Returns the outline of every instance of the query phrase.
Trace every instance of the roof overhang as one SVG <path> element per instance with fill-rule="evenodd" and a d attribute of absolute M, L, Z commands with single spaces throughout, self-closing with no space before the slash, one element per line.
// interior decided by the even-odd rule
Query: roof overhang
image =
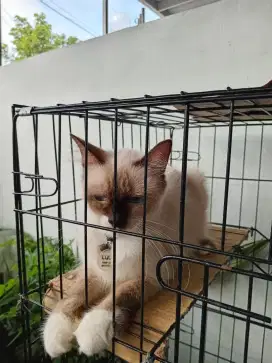
<path fill-rule="evenodd" d="M 149 8 L 159 15 L 161 17 L 167 16 L 198 7 L 210 4 L 221 0 L 139 0 L 142 4 Z"/>

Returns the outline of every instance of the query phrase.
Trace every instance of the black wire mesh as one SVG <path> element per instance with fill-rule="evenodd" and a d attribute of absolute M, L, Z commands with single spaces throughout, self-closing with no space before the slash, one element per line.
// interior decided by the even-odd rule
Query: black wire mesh
<path fill-rule="evenodd" d="M 271 236 L 272 196 L 271 190 L 272 174 L 268 166 L 271 158 L 272 118 L 272 88 L 245 89 L 170 95 L 111 101 L 42 107 L 13 106 L 13 158 L 14 192 L 19 275 L 20 279 L 20 308 L 24 341 L 24 362 L 33 362 L 33 344 L 39 339 L 33 336 L 30 325 L 32 304 L 40 308 L 40 322 L 44 319 L 43 297 L 48 286 L 46 271 L 46 254 L 44 240 L 46 235 L 55 235 L 58 239 L 58 251 L 60 283 L 60 293 L 63 298 L 64 252 L 65 241 L 78 234 L 78 229 L 82 229 L 85 251 L 85 303 L 88 308 L 88 289 L 87 228 L 91 227 L 113 232 L 113 307 L 116 299 L 116 233 L 140 237 L 142 241 L 142 271 L 139 333 L 130 332 L 131 336 L 139 337 L 140 345 L 135 347 L 114 335 L 110 359 L 114 359 L 116 342 L 139 353 L 139 363 L 145 359 L 163 361 L 218 362 L 248 362 L 251 354 L 252 329 L 257 327 L 262 339 L 256 361 L 263 363 L 267 362 L 271 352 L 268 341 L 272 327 L 268 300 L 271 293 L 272 240 Z M 182 170 L 182 179 L 180 207 L 180 229 L 179 240 L 175 241 L 150 235 L 146 230 L 147 158 L 145 164 L 143 229 L 142 234 L 115 229 L 115 213 L 112 228 L 103 227 L 90 224 L 87 219 L 87 163 L 85 163 L 84 195 L 82 208 L 77 204 L 81 202 L 79 169 L 71 139 L 71 133 L 84 135 L 85 141 L 114 150 L 114 201 L 116 200 L 117 170 L 117 149 L 126 147 L 140 149 L 146 154 L 151 147 L 160 141 L 169 138 L 174 142 L 169 164 Z M 144 260 L 146 239 L 177 245 L 181 251 L 178 256 L 162 257 L 157 266 L 157 278 L 163 288 L 176 293 L 176 319 L 166 332 L 144 324 L 144 285 L 145 267 Z M 220 250 L 183 243 L 184 225 L 184 213 L 187 167 L 189 163 L 205 171 L 209 189 L 209 216 L 212 223 L 221 229 Z M 253 246 L 260 238 L 268 242 L 262 254 L 244 254 L 242 248 L 236 245 L 231 252 L 225 249 L 227 231 L 229 227 L 249 229 Z M 209 251 L 223 256 L 230 261 L 243 261 L 246 265 L 236 265 L 227 273 L 233 277 L 231 300 L 224 295 L 226 266 L 196 258 L 188 258 L 183 255 L 184 247 L 200 251 Z M 38 259 L 37 269 L 38 285 L 35 290 L 39 297 L 33 301 L 29 288 L 24 235 L 25 231 L 35 231 L 37 243 Z M 189 292 L 182 288 L 183 262 L 204 265 L 203 286 L 200 294 Z M 178 260 L 178 286 L 174 289 L 162 280 L 161 266 L 169 259 Z M 207 347 L 211 313 L 219 317 L 217 329 L 217 348 L 212 353 Z M 242 355 L 235 358 L 235 334 L 239 323 L 245 323 Z M 223 353 L 221 349 L 225 317 L 232 321 L 228 353 Z M 161 337 L 156 341 L 148 340 L 152 347 L 149 353 L 144 350 L 145 331 L 156 331 Z M 208 278 L 212 267 L 222 272 L 216 282 L 218 291 L 213 291 Z M 181 313 L 184 296 L 193 299 L 190 319 Z M 245 278 L 247 299 L 237 303 L 239 295 L 238 284 L 241 277 Z M 201 311 L 199 338 L 196 344 L 193 331 L 196 321 L 197 311 Z M 256 285 L 263 284 L 262 298 L 263 306 L 256 305 Z M 157 350 L 167 338 L 166 354 L 162 357 L 157 356 Z M 183 326 L 189 326 L 192 330 L 188 335 Z M 46 361 L 46 355 L 41 352 L 40 361 Z M 62 361 L 79 358 L 62 357 Z M 115 321 L 115 309 L 113 309 L 113 321 Z M 88 156 L 85 148 L 85 161 Z M 170 335 L 174 328 L 174 336 Z M 188 348 L 184 354 L 184 347 Z"/>

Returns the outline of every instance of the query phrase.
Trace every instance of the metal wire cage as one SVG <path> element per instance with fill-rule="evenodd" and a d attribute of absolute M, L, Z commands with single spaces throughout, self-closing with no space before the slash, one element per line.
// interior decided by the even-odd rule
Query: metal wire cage
<path fill-rule="evenodd" d="M 19 104 L 12 107 L 13 123 L 13 165 L 15 210 L 19 275 L 20 279 L 20 312 L 24 341 L 24 361 L 29 362 L 34 360 L 33 345 L 40 339 L 31 329 L 33 306 L 40 311 L 40 324 L 46 315 L 43 299 L 48 288 L 46 236 L 56 237 L 58 241 L 57 253 L 60 297 L 65 298 L 63 291 L 65 275 L 64 247 L 67 240 L 83 238 L 87 255 L 87 228 L 103 228 L 87 223 L 87 185 L 85 177 L 83 198 L 81 202 L 80 166 L 70 137 L 71 133 L 84 135 L 85 141 L 107 149 L 114 149 L 115 181 L 117 177 L 117 150 L 123 147 L 141 149 L 146 155 L 151 146 L 169 137 L 174 142 L 169 164 L 182 171 L 182 190 L 180 204 L 180 237 L 177 242 L 155 237 L 145 232 L 136 234 L 140 239 L 144 256 L 146 239 L 179 245 L 180 254 L 176 256 L 163 256 L 157 265 L 157 277 L 166 296 L 157 299 L 157 304 L 161 306 L 161 310 L 156 310 L 156 303 L 147 308 L 142 297 L 139 318 L 127 331 L 124 339 L 115 336 L 112 341 L 111 353 L 107 359 L 121 358 L 131 362 L 153 361 L 172 362 L 253 362 L 269 363 L 271 358 L 271 294 L 272 235 L 271 230 L 272 208 L 272 170 L 270 166 L 272 151 L 272 88 L 257 88 L 178 94 L 98 102 L 86 102 L 48 107 L 27 107 Z M 183 241 L 184 227 L 184 206 L 187 168 L 189 164 L 198 167 L 205 173 L 209 195 L 209 217 L 213 232 L 218 244 L 218 249 L 191 245 L 189 241 Z M 37 245 L 37 286 L 31 290 L 29 284 L 25 235 L 26 230 L 35 234 Z M 161 267 L 168 259 L 176 259 L 179 263 L 177 284 L 175 288 L 168 286 L 161 276 Z M 112 227 L 113 239 L 113 306 L 115 306 L 115 289 L 116 233 L 130 234 Z M 211 253 L 213 258 L 188 258 L 183 255 L 184 247 Z M 182 286 L 186 263 L 193 267 L 189 278 L 194 286 L 187 289 Z M 82 356 L 62 356 L 63 361 L 78 361 Z M 38 361 L 48 360 L 41 346 Z M 142 296 L 144 295 L 144 259 L 142 259 Z M 144 309 L 149 310 L 150 324 L 144 320 Z M 147 181 L 147 165 L 145 165 L 145 189 Z M 144 218 L 146 218 L 146 194 L 144 204 Z M 87 256 L 84 262 L 87 280 Z M 79 230 L 84 233 L 79 238 Z"/>

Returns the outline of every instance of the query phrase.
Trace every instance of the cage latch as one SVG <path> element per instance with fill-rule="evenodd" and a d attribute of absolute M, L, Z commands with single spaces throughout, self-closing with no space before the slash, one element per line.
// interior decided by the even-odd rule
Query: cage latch
<path fill-rule="evenodd" d="M 40 197 L 50 197 L 55 195 L 58 190 L 58 185 L 59 187 L 58 181 L 54 178 L 49 177 L 45 177 L 42 175 L 38 175 L 20 172 L 13 172 L 13 174 L 25 176 L 25 179 L 29 179 L 31 181 L 31 185 L 30 189 L 24 191 L 20 190 L 14 191 L 14 194 L 17 195 L 31 196 Z M 53 182 L 55 186 L 55 188 L 52 193 L 46 193 L 42 194 L 40 191 L 40 180 L 44 180 Z M 35 187 L 35 185 L 38 181 L 38 186 Z M 34 189 L 34 187 L 36 192 L 32 193 Z"/>

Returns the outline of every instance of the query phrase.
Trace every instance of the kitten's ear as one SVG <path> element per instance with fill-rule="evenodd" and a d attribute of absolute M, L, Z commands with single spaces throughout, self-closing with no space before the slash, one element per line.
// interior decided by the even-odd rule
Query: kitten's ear
<path fill-rule="evenodd" d="M 154 167 L 157 169 L 159 169 L 164 172 L 167 166 L 169 158 L 172 148 L 172 140 L 168 139 L 159 143 L 149 151 L 148 156 L 148 164 L 151 168 Z M 142 159 L 137 162 L 136 163 L 137 166 L 144 166 L 145 164 L 145 155 Z"/>
<path fill-rule="evenodd" d="M 87 144 L 88 154 L 87 161 L 89 165 L 102 164 L 104 164 L 106 160 L 107 155 L 105 151 L 89 143 Z M 74 140 L 79 148 L 82 158 L 82 164 L 84 167 L 85 163 L 85 141 L 82 139 L 72 134 L 71 135 L 72 139 Z"/>

